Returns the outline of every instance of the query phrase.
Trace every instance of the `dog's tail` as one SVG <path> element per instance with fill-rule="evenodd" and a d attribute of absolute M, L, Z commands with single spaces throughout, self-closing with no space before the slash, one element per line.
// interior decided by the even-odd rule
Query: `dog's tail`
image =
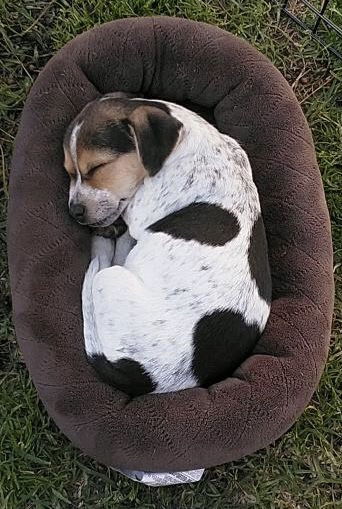
<path fill-rule="evenodd" d="M 111 240 L 100 237 L 94 237 L 92 247 L 92 259 L 86 272 L 83 284 L 82 293 L 83 329 L 85 348 L 88 358 L 90 358 L 102 352 L 102 346 L 97 329 L 94 309 L 93 292 L 93 284 L 97 273 L 103 269 L 111 266 L 114 252 L 114 244 Z"/>

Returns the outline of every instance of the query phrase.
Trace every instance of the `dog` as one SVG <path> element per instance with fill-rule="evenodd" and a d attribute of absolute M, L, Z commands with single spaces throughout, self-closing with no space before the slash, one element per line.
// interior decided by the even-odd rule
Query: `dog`
<path fill-rule="evenodd" d="M 117 235 L 115 250 L 113 239 L 94 235 L 92 243 L 92 258 L 83 283 L 82 296 L 85 348 L 88 359 L 102 380 L 132 396 L 155 392 L 168 392 L 200 386 L 207 387 L 230 376 L 250 354 L 265 326 L 270 312 L 271 296 L 271 279 L 265 232 L 258 195 L 247 155 L 237 141 L 222 133 L 198 115 L 179 105 L 165 101 L 132 97 L 121 93 L 105 95 L 86 105 L 69 126 L 64 137 L 65 168 L 70 177 L 69 212 L 80 224 L 103 230 L 110 227 Z"/>

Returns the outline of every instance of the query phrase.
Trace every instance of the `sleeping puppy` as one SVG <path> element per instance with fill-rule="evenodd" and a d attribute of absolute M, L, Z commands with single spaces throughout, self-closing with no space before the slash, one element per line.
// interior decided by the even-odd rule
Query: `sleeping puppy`
<path fill-rule="evenodd" d="M 115 254 L 113 240 L 93 236 L 92 259 L 85 276 L 82 295 L 85 347 L 88 358 L 103 380 L 133 396 L 151 392 L 166 392 L 213 384 L 232 374 L 249 354 L 265 326 L 270 312 L 271 282 L 266 240 L 258 196 L 247 155 L 235 140 L 223 134 L 196 114 L 178 105 L 163 101 L 132 98 L 114 94 L 90 102 L 70 125 L 64 139 L 65 167 L 70 177 L 69 209 L 72 216 L 81 224 L 101 229 L 112 226 L 121 216 L 129 230 L 118 239 Z"/>

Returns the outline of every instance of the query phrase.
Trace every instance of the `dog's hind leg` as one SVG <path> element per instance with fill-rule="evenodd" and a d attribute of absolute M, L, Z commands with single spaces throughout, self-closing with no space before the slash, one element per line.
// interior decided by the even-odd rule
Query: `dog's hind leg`
<path fill-rule="evenodd" d="M 151 352 L 148 347 L 153 340 L 154 332 L 152 322 L 158 307 L 156 300 L 150 291 L 136 275 L 126 268 L 121 266 L 113 266 L 98 273 L 94 278 L 92 290 L 93 294 L 94 314 L 97 332 L 103 350 L 92 356 L 90 361 L 102 379 L 129 394 L 136 395 L 151 391 L 156 387 L 150 374 L 146 372 L 145 358 L 147 353 L 149 359 Z"/>

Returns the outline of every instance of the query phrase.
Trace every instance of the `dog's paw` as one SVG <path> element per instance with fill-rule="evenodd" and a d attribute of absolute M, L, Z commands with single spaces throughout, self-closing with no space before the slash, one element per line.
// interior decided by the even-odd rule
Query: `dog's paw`
<path fill-rule="evenodd" d="M 113 224 L 105 227 L 101 227 L 95 228 L 93 230 L 94 235 L 99 236 L 106 238 L 113 239 L 117 239 L 127 231 L 127 226 L 126 224 L 120 216 Z"/>
<path fill-rule="evenodd" d="M 114 256 L 115 248 L 115 244 L 113 240 L 109 238 L 105 238 L 97 235 L 92 236 L 91 253 L 92 259 L 97 257 L 101 260 L 103 260 L 106 265 L 110 265 L 112 260 Z"/>

